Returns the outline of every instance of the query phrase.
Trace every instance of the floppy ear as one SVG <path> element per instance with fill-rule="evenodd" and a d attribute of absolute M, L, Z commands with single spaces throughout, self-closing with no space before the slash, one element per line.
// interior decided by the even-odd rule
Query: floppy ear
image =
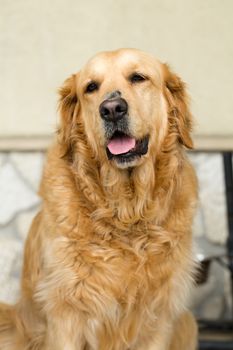
<path fill-rule="evenodd" d="M 185 85 L 183 81 L 169 69 L 168 65 L 164 64 L 165 84 L 165 96 L 167 100 L 169 108 L 169 120 L 172 126 L 174 124 L 177 129 L 178 137 L 179 142 L 189 149 L 193 149 L 193 142 L 190 134 L 192 130 L 192 116 L 189 110 L 189 100 L 185 89 Z"/>
<path fill-rule="evenodd" d="M 72 76 L 65 80 L 64 84 L 59 90 L 60 97 L 59 102 L 59 109 L 61 117 L 60 124 L 58 131 L 60 137 L 60 141 L 64 148 L 64 156 L 66 156 L 72 148 L 72 143 L 75 129 L 77 112 L 78 112 L 78 100 L 76 92 L 76 86 L 75 82 L 76 76 L 72 74 Z"/>

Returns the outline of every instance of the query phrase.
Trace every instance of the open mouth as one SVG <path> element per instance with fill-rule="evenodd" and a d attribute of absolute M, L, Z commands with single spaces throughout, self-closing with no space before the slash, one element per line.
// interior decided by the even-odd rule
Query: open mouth
<path fill-rule="evenodd" d="M 111 159 L 115 159 L 120 162 L 129 162 L 133 160 L 138 157 L 140 157 L 146 154 L 148 150 L 148 147 L 149 137 L 147 136 L 142 139 L 138 140 L 122 132 L 118 131 L 116 131 L 108 142 L 106 150 L 108 158 Z"/>

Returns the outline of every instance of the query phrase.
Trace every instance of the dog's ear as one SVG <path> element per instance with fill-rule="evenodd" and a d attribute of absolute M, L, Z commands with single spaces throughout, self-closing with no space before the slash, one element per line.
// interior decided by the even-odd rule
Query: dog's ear
<path fill-rule="evenodd" d="M 164 79 L 165 83 L 164 90 L 165 97 L 166 97 L 169 109 L 169 121 L 171 125 L 175 125 L 177 129 L 178 137 L 179 142 L 189 149 L 193 149 L 193 142 L 191 137 L 192 125 L 192 116 L 189 110 L 189 101 L 188 97 L 186 93 L 185 85 L 183 81 L 169 69 L 168 65 L 164 64 Z"/>
<path fill-rule="evenodd" d="M 78 111 L 78 99 L 76 91 L 76 75 L 72 75 L 72 76 L 65 80 L 64 84 L 59 90 L 60 99 L 59 100 L 59 109 L 61 117 L 60 126 L 58 130 L 59 140 L 62 145 L 64 149 L 64 156 L 67 156 L 72 149 L 72 142 L 74 134 L 76 122 L 76 119 Z"/>

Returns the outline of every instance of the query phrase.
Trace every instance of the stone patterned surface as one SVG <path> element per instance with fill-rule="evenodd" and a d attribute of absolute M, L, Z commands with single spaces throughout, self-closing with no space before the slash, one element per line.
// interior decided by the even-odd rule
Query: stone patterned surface
<path fill-rule="evenodd" d="M 197 153 L 191 155 L 191 159 L 196 169 L 199 182 L 199 213 L 201 222 L 201 227 L 198 228 L 199 232 L 202 226 L 202 233 L 207 235 L 207 236 L 212 243 L 223 244 L 226 240 L 227 232 L 226 209 L 224 181 L 223 170 L 223 162 L 221 154 L 205 154 Z"/>
<path fill-rule="evenodd" d="M 40 200 L 37 193 L 43 166 L 44 153 L 39 152 L 14 152 L 10 153 L 0 153 L 0 196 L 2 205 L 0 209 L 0 291 L 0 300 L 12 303 L 16 300 L 19 292 L 19 279 L 22 263 L 23 244 L 32 220 L 38 210 Z M 199 205 L 193 227 L 197 253 L 211 256 L 225 253 L 224 245 L 226 240 L 227 233 L 226 210 L 224 191 L 222 159 L 220 154 L 193 153 L 189 156 L 196 169 L 199 181 Z M 222 316 L 228 317 L 231 301 L 229 279 L 226 271 L 218 264 L 214 262 L 211 267 L 208 281 L 196 288 L 192 301 L 193 309 L 198 317 L 207 317 L 216 318 Z"/>
<path fill-rule="evenodd" d="M 0 153 L 0 196 L 1 200 L 0 215 L 0 281 L 0 300 L 11 303 L 15 302 L 19 293 L 19 278 L 22 266 L 23 244 L 33 217 L 38 210 L 40 200 L 37 195 L 37 191 L 42 171 L 43 160 L 44 154 L 39 152 L 6 153 Z"/>
<path fill-rule="evenodd" d="M 36 195 L 27 182 L 23 180 L 21 174 L 11 161 L 6 161 L 4 165 L 0 168 L 0 186 L 1 202 L 5 204 L 1 207 L 0 214 L 0 223 L 5 226 L 19 213 L 37 205 L 39 201 L 38 197 Z"/>

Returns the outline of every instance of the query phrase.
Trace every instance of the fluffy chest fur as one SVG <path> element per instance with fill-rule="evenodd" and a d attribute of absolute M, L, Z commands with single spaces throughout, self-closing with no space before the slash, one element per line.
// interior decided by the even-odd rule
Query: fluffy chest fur
<path fill-rule="evenodd" d="M 183 308 L 177 300 L 177 295 L 182 295 L 182 305 L 184 305 L 191 283 L 192 262 L 190 258 L 180 260 L 184 252 L 188 254 L 189 246 L 187 240 L 152 224 L 147 226 L 135 225 L 127 235 L 122 235 L 118 232 L 113 233 L 108 239 L 94 235 L 90 230 L 82 237 L 77 238 L 71 237 L 59 237 L 52 241 L 48 240 L 45 247 L 44 266 L 46 273 L 38 284 L 36 298 L 43 306 L 47 313 L 58 314 L 71 313 L 74 320 L 76 314 L 91 334 L 89 341 L 91 343 L 93 339 L 103 339 L 109 345 L 113 339 L 120 338 L 122 343 L 131 344 L 146 333 L 149 340 L 151 335 L 155 330 L 157 321 L 166 307 L 169 317 L 174 318 Z M 104 348 L 100 343 L 97 348 Z M 83 229 L 85 225 L 83 221 Z"/>
<path fill-rule="evenodd" d="M 38 231 L 43 243 L 41 247 L 41 264 L 35 287 L 35 299 L 45 315 L 49 315 L 53 319 L 61 318 L 68 319 L 73 329 L 80 326 L 90 349 L 112 349 L 116 350 L 119 342 L 119 349 L 127 349 L 129 344 L 149 342 L 165 318 L 167 328 L 185 308 L 191 287 L 194 265 L 191 248 L 191 223 L 196 201 L 195 177 L 192 169 L 186 161 L 183 167 L 179 167 L 179 163 L 172 159 L 167 163 L 166 172 L 157 174 L 157 183 L 141 181 L 141 192 L 137 192 L 132 184 L 118 177 L 117 190 L 111 194 L 111 187 L 106 189 L 100 185 L 102 179 L 97 176 L 95 171 L 86 172 L 84 177 L 81 170 L 86 170 L 84 163 L 76 165 L 77 172 L 66 165 L 62 160 L 49 155 L 41 190 L 45 199 Z M 171 165 L 178 175 L 175 177 L 170 169 Z M 119 200 L 109 201 L 108 195 Z"/>

